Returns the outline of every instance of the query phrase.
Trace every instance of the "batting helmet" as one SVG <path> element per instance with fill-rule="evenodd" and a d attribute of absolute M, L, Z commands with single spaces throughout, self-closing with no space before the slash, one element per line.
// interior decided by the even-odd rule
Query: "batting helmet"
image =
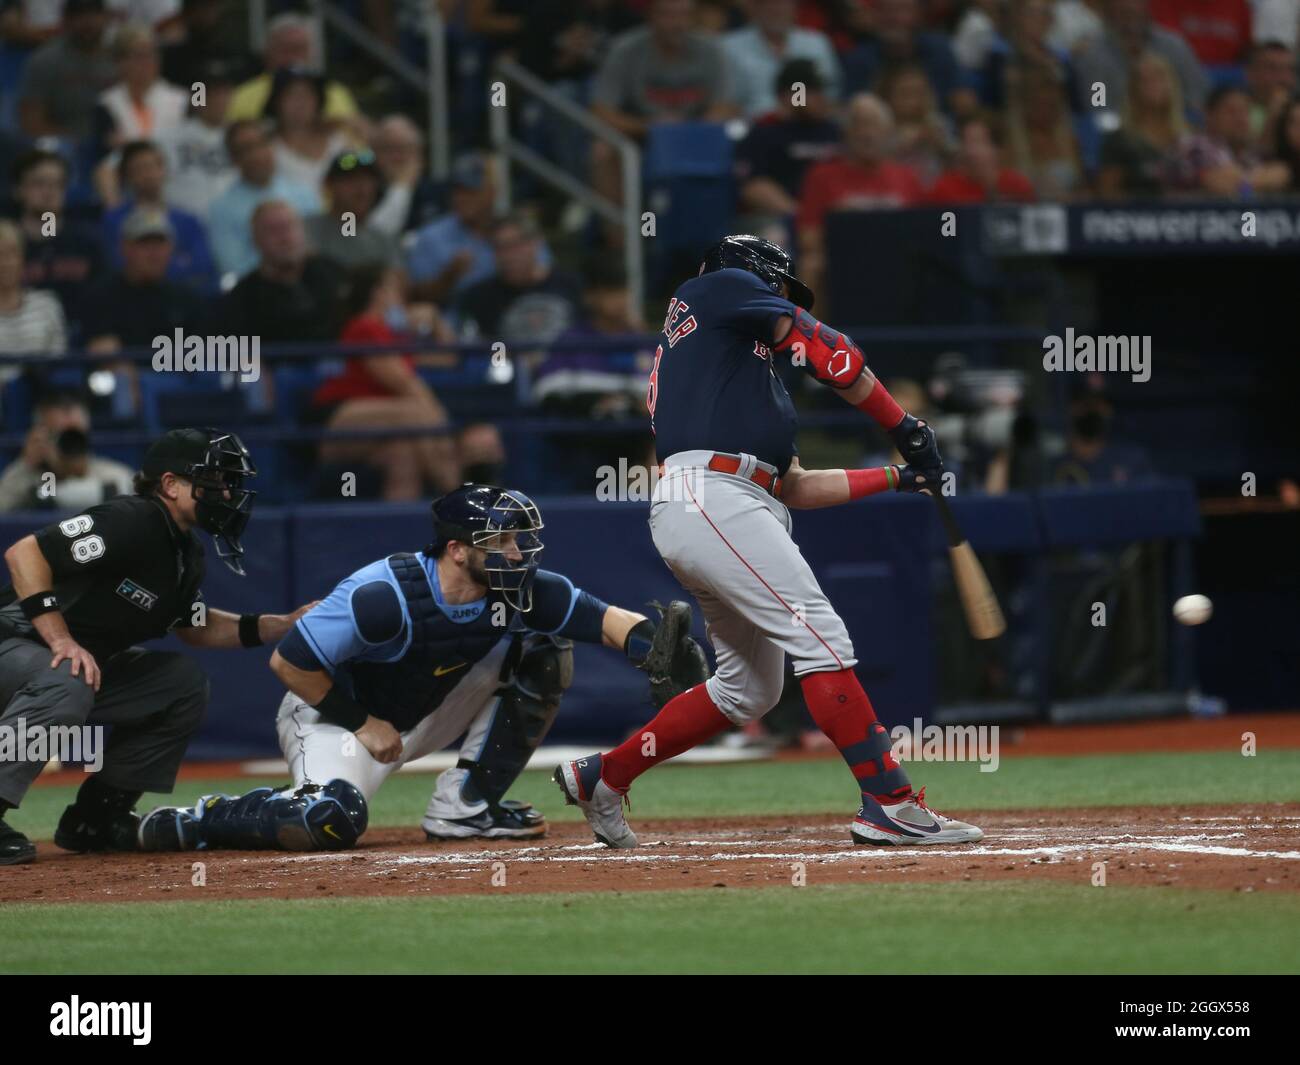
<path fill-rule="evenodd" d="M 815 297 L 810 288 L 794 276 L 792 258 L 779 245 L 757 236 L 741 234 L 725 237 L 707 251 L 700 269 L 701 274 L 729 268 L 738 268 L 754 274 L 776 293 L 781 293 L 784 282 L 791 301 L 805 310 L 811 310 Z"/>
<path fill-rule="evenodd" d="M 470 483 L 435 500 L 432 506 L 435 539 L 425 552 L 434 555 L 454 539 L 487 552 L 484 566 L 490 587 L 502 593 L 507 602 L 526 613 L 532 606 L 532 586 L 543 544 L 538 534 L 544 526 L 537 504 L 521 492 L 496 486 Z M 510 550 L 510 535 L 514 550 Z"/>

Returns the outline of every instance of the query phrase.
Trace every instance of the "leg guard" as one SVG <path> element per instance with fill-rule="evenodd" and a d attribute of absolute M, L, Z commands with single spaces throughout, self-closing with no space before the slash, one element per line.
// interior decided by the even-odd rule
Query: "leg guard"
<path fill-rule="evenodd" d="M 457 767 L 468 770 L 469 776 L 462 791 L 468 802 L 486 801 L 492 808 L 499 804 L 549 730 L 557 714 L 563 692 L 571 685 L 573 676 L 572 642 L 556 637 L 530 633 L 525 639 L 518 662 L 501 693 L 500 704 L 475 759 L 461 758 Z"/>
<path fill-rule="evenodd" d="M 355 785 L 337 778 L 325 785 L 307 784 L 294 791 L 292 784 L 278 789 L 258 788 L 242 796 L 209 795 L 200 799 L 193 810 L 165 807 L 152 811 L 140 826 L 140 848 L 146 850 L 237 849 L 277 849 L 294 851 L 339 850 L 352 847 L 367 828 L 368 814 L 365 799 Z"/>

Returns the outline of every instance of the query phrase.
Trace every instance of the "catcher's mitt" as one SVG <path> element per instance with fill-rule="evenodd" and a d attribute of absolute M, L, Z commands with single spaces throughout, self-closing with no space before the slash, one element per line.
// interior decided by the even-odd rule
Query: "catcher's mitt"
<path fill-rule="evenodd" d="M 651 698 L 657 710 L 679 694 L 705 681 L 710 673 L 704 650 L 690 634 L 692 611 L 690 604 L 682 601 L 671 601 L 666 608 L 656 601 L 648 604 L 661 615 L 648 652 L 638 667 L 649 675 Z"/>

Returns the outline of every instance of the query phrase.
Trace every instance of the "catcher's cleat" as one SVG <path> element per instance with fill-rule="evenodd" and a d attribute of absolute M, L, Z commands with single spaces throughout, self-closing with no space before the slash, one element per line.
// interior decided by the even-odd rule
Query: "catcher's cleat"
<path fill-rule="evenodd" d="M 200 842 L 199 820 L 192 809 L 176 807 L 157 807 L 141 820 L 138 832 L 138 843 L 140 851 L 155 852 L 188 851 L 198 849 Z"/>
<path fill-rule="evenodd" d="M 0 866 L 23 864 L 34 861 L 36 857 L 36 847 L 23 833 L 15 829 L 0 818 Z"/>
<path fill-rule="evenodd" d="M 586 758 L 563 763 L 555 769 L 554 779 L 561 789 L 567 804 L 578 806 L 592 829 L 596 840 L 611 848 L 630 848 L 638 845 L 638 841 L 624 817 L 623 808 L 627 793 L 617 791 L 604 782 L 601 776 L 602 755 L 595 754 Z"/>
<path fill-rule="evenodd" d="M 851 833 L 855 844 L 882 846 L 899 845 L 927 845 L 973 843 L 983 839 L 983 831 L 977 827 L 933 811 L 924 802 L 924 788 L 894 803 L 883 804 L 871 796 L 863 795 L 863 804 L 851 827 Z"/>
<path fill-rule="evenodd" d="M 474 838 L 501 839 L 535 839 L 545 835 L 547 826 L 544 816 L 530 804 L 513 800 L 503 800 L 498 806 L 490 806 L 480 813 L 469 817 L 454 819 L 426 817 L 421 824 L 428 841 L 469 839 Z"/>

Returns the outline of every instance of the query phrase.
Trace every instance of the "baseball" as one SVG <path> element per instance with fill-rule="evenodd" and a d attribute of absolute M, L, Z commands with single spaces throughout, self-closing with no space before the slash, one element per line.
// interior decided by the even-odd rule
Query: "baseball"
<path fill-rule="evenodd" d="M 1213 610 L 1213 605 L 1210 599 L 1204 595 L 1194 594 L 1182 597 L 1173 604 L 1173 615 L 1180 624 L 1191 626 L 1203 624 L 1211 617 Z"/>

